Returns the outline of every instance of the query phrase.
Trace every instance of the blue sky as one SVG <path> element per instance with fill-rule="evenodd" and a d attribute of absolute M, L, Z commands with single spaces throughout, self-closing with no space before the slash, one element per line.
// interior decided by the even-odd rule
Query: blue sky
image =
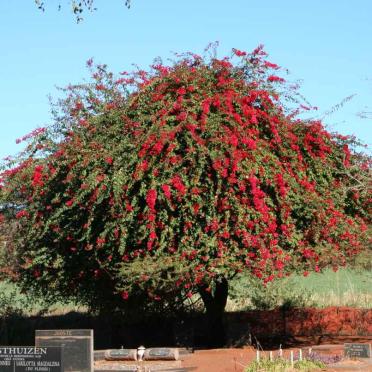
<path fill-rule="evenodd" d="M 283 0 L 190 0 L 186 1 L 164 0 L 133 0 L 131 9 L 124 8 L 124 0 L 96 0 L 97 12 L 85 14 L 83 23 L 76 24 L 67 0 L 60 0 L 64 7 L 58 12 L 58 0 L 48 0 L 45 13 L 38 11 L 32 0 L 15 1 L 11 0 L 0 0 L 0 159 L 22 149 L 15 144 L 15 139 L 50 121 L 50 110 L 47 95 L 57 96 L 55 87 L 80 82 L 89 76 L 84 64 L 91 56 L 98 63 L 107 63 L 112 71 L 117 72 L 130 69 L 132 62 L 146 68 L 157 55 L 163 58 L 171 57 L 172 51 L 201 53 L 209 42 L 220 41 L 219 54 L 224 55 L 233 47 L 249 51 L 263 43 L 270 56 L 270 60 L 290 70 L 290 80 L 303 80 L 301 92 L 322 114 L 351 94 L 357 95 L 340 110 L 324 119 L 329 128 L 344 134 L 354 134 L 368 144 L 372 144 L 372 119 L 359 119 L 357 113 L 368 108 L 372 112 L 372 23 L 370 19 L 372 12 L 372 0 L 305 1 Z"/>

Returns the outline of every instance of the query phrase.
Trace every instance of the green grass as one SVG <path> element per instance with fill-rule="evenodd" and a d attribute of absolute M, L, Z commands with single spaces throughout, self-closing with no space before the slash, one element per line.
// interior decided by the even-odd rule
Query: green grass
<path fill-rule="evenodd" d="M 336 272 L 328 270 L 320 274 L 312 273 L 307 277 L 295 276 L 291 279 L 293 284 L 298 290 L 312 293 L 311 298 L 314 303 L 320 307 L 329 306 L 348 306 L 372 308 L 372 271 L 356 271 L 348 269 L 343 269 Z"/>
<path fill-rule="evenodd" d="M 266 358 L 259 361 L 259 362 L 255 361 L 248 365 L 244 372 L 282 372 L 301 371 L 306 372 L 315 371 L 319 371 L 325 367 L 324 363 L 319 362 L 307 361 L 309 360 L 298 361 L 294 363 L 292 368 L 290 361 L 279 358 L 272 361 Z"/>
<path fill-rule="evenodd" d="M 297 275 L 292 277 L 291 280 L 295 285 L 304 290 L 308 290 L 322 294 L 328 294 L 332 292 L 341 295 L 351 291 L 360 293 L 371 294 L 372 292 L 372 271 L 365 271 L 361 272 L 348 269 L 342 269 L 335 272 L 331 270 L 326 270 L 322 273 L 312 273 L 307 277 Z"/>
<path fill-rule="evenodd" d="M 231 311 L 235 311 L 251 309 L 270 309 L 281 306 L 294 307 L 311 307 L 346 306 L 362 308 L 372 308 L 372 272 L 368 270 L 359 271 L 348 269 L 342 269 L 336 272 L 330 270 L 326 270 L 321 273 L 312 273 L 306 277 L 299 275 L 293 275 L 282 280 L 278 280 L 268 284 L 266 288 L 258 281 L 252 278 L 246 277 L 241 277 L 233 281 L 230 286 L 230 295 L 227 310 Z"/>

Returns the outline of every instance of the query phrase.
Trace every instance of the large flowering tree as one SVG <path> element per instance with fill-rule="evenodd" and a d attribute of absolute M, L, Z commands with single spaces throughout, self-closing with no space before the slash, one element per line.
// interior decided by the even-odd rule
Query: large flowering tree
<path fill-rule="evenodd" d="M 295 271 L 306 274 L 311 270 L 319 271 L 328 266 L 343 266 L 360 251 L 368 217 L 368 160 L 352 151 L 349 138 L 329 133 L 319 120 L 303 120 L 292 110 L 295 94 L 278 74 L 278 66 L 268 61 L 260 46 L 250 54 L 235 50 L 231 58 L 204 58 L 194 55 L 182 56 L 169 67 L 156 62 L 149 72 L 122 73 L 118 79 L 103 66 L 92 67 L 93 76 L 91 82 L 66 88 L 67 98 L 57 103 L 54 124 L 24 137 L 30 142 L 21 160 L 9 160 L 12 165 L 1 174 L 3 219 L 17 218 L 18 229 L 13 238 L 17 280 L 23 288 L 32 289 L 50 297 L 73 297 L 88 305 L 123 306 L 145 296 L 154 303 L 176 302 L 199 293 L 209 314 L 216 319 L 223 312 L 226 302 L 229 278 L 241 272 L 251 273 L 266 283 Z M 299 106 L 302 111 L 309 107 Z"/>

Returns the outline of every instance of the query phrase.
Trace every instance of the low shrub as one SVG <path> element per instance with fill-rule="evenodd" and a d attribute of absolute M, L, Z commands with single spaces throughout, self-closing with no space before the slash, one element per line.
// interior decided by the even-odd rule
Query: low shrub
<path fill-rule="evenodd" d="M 255 361 L 248 365 L 244 372 L 279 372 L 302 371 L 304 372 L 309 371 L 316 371 L 325 368 L 325 364 L 321 362 L 317 361 L 303 360 L 294 362 L 293 367 L 290 361 L 280 358 L 272 360 L 266 358 L 262 358 L 259 362 Z"/>

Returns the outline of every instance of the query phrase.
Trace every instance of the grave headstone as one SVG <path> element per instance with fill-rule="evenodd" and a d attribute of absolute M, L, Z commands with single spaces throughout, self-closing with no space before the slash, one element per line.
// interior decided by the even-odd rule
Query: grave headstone
<path fill-rule="evenodd" d="M 114 360 L 119 360 L 130 361 L 128 360 L 136 361 L 137 359 L 137 349 L 115 349 L 111 350 L 106 350 L 105 352 L 104 359 L 107 360 L 111 360 L 116 361 Z"/>
<path fill-rule="evenodd" d="M 62 354 L 64 366 L 64 372 L 70 372 L 74 371 L 85 372 L 93 372 L 93 330 L 88 330 L 66 329 L 64 330 L 36 330 L 35 335 L 35 345 L 38 347 L 43 347 L 58 346 L 62 347 Z"/>
<path fill-rule="evenodd" d="M 62 349 L 59 347 L 39 347 L 29 346 L 31 347 L 23 346 L 5 346 L 7 347 L 0 346 L 0 372 L 63 372 Z"/>
<path fill-rule="evenodd" d="M 345 345 L 344 343 L 344 352 L 345 356 L 352 358 L 371 358 L 371 344 L 350 343 L 346 343 Z"/>
<path fill-rule="evenodd" d="M 144 355 L 143 359 L 146 361 L 147 360 L 178 360 L 179 358 L 179 352 L 177 348 L 148 348 L 150 349 L 146 349 Z"/>

